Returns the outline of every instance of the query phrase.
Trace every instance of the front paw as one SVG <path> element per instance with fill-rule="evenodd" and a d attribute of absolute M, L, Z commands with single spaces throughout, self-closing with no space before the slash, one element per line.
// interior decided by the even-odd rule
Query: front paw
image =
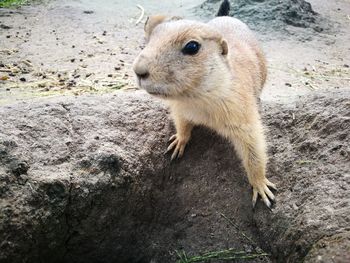
<path fill-rule="evenodd" d="M 277 190 L 275 184 L 271 183 L 268 179 L 264 178 L 262 181 L 257 183 L 253 185 L 253 196 L 252 200 L 253 206 L 254 208 L 259 194 L 260 195 L 262 199 L 262 200 L 268 208 L 271 208 L 271 201 L 273 202 L 275 201 L 275 197 L 274 195 L 269 188 L 269 187 L 275 190 Z"/>
<path fill-rule="evenodd" d="M 190 139 L 185 137 L 178 135 L 180 134 L 176 134 L 172 136 L 171 136 L 169 140 L 171 143 L 168 147 L 166 153 L 167 153 L 170 151 L 175 147 L 171 157 L 171 160 L 173 160 L 177 157 L 178 158 L 182 157 L 183 154 L 187 143 L 189 140 Z"/>

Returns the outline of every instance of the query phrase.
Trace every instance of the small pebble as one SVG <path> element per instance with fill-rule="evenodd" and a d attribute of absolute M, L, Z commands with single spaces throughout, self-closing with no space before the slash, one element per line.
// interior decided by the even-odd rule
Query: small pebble
<path fill-rule="evenodd" d="M 291 87 L 292 87 L 292 84 L 288 83 L 285 83 L 286 86 Z"/>
<path fill-rule="evenodd" d="M 0 28 L 5 29 L 11 29 L 11 27 L 3 24 L 2 25 L 1 23 Z"/>
<path fill-rule="evenodd" d="M 26 82 L 26 78 L 22 77 L 19 79 L 19 80 L 23 82 Z"/>
<path fill-rule="evenodd" d="M 71 63 L 75 62 L 75 59 L 71 59 L 70 62 L 73 62 Z"/>
<path fill-rule="evenodd" d="M 76 85 L 76 81 L 72 80 L 69 80 L 67 84 L 67 87 L 70 87 Z"/>

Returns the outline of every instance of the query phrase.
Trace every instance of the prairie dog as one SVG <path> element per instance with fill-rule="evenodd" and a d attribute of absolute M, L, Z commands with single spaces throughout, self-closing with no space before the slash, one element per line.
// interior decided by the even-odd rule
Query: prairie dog
<path fill-rule="evenodd" d="M 237 19 L 225 16 L 216 17 L 207 23 L 158 15 L 149 17 L 145 25 L 145 35 L 148 42 L 146 46 L 134 61 L 133 68 L 137 76 L 138 85 L 149 93 L 164 100 L 169 105 L 176 129 L 176 134 L 170 138 L 171 142 L 167 150 L 173 150 L 171 159 L 182 156 L 194 125 L 205 125 L 231 141 L 245 168 L 249 181 L 253 188 L 253 207 L 259 194 L 264 202 L 269 208 L 275 198 L 269 187 L 276 189 L 275 185 L 265 177 L 267 159 L 264 133 L 258 110 L 258 99 L 266 79 L 266 65 L 264 55 L 258 43 L 250 29 L 244 23 Z M 225 0 L 222 4 L 218 15 L 227 15 L 228 1 Z"/>

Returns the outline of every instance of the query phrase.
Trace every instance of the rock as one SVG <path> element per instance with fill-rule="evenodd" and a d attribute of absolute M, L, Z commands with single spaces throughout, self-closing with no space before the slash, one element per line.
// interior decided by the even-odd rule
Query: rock
<path fill-rule="evenodd" d="M 175 131 L 168 113 L 163 105 L 142 91 L 129 92 L 121 91 L 110 94 L 45 99 L 41 102 L 20 103 L 0 108 L 0 248 L 0 262 L 176 262 L 176 251 L 185 251 L 188 256 L 197 255 L 204 252 L 229 248 L 251 252 L 264 251 L 272 255 L 274 262 L 316 262 L 320 256 L 327 262 L 333 256 L 340 261 L 348 255 L 350 211 L 348 197 L 350 181 L 348 166 L 350 153 L 349 148 L 349 91 L 339 90 L 307 97 L 294 105 L 262 104 L 263 121 L 266 125 L 270 157 L 267 175 L 278 186 L 277 203 L 271 213 L 260 201 L 254 212 L 251 207 L 251 190 L 239 161 L 228 142 L 208 129 L 197 127 L 182 159 L 169 163 L 170 155 L 164 155 L 168 139 Z M 255 258 L 253 262 L 272 262 L 268 257 Z"/>
<path fill-rule="evenodd" d="M 10 171 L 14 174 L 12 175 L 19 176 L 25 174 L 27 174 L 28 168 L 29 170 L 29 165 L 25 162 L 18 162 L 16 159 L 9 164 Z"/>
<path fill-rule="evenodd" d="M 0 24 L 0 28 L 3 29 L 8 30 L 6 29 L 11 29 L 12 27 L 4 24 Z"/>
<path fill-rule="evenodd" d="M 264 32 L 271 30 L 275 32 L 283 31 L 283 36 L 290 32 L 285 29 L 289 26 L 303 28 L 309 28 L 313 29 L 317 32 L 330 31 L 332 23 L 323 17 L 322 17 L 313 10 L 311 4 L 304 0 L 286 0 L 282 1 L 278 0 L 262 0 L 254 1 L 236 0 L 231 2 L 231 8 L 230 15 L 243 21 L 249 25 L 253 29 L 257 31 Z M 213 0 L 207 0 L 195 9 L 199 15 L 212 18 L 216 13 L 219 7 L 221 1 Z"/>

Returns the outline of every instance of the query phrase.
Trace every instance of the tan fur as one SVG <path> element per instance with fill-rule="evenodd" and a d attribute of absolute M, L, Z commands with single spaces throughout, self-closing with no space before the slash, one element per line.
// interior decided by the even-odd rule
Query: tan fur
<path fill-rule="evenodd" d="M 162 15 L 155 15 L 147 18 L 147 19 L 144 26 L 145 36 L 146 40 L 148 41 L 150 37 L 150 35 L 153 30 L 157 25 L 166 21 L 170 21 L 173 20 L 173 21 L 182 19 L 180 18 L 182 17 L 174 16 L 169 18 L 169 17 Z"/>
<path fill-rule="evenodd" d="M 181 157 L 190 138 L 193 126 L 201 124 L 209 127 L 230 140 L 233 144 L 244 165 L 249 181 L 253 188 L 253 203 L 255 203 L 259 193 L 266 205 L 270 206 L 270 202 L 267 197 L 274 200 L 274 196 L 268 187 L 276 188 L 265 176 L 267 158 L 265 141 L 263 129 L 258 110 L 257 99 L 261 92 L 266 79 L 266 64 L 264 55 L 252 33 L 245 24 L 235 18 L 223 17 L 216 18 L 207 23 L 185 20 L 171 21 L 162 16 L 155 16 L 145 31 L 149 42 L 145 48 L 135 60 L 134 69 L 137 74 L 149 73 L 148 78 L 138 78 L 139 85 L 151 94 L 163 98 L 169 104 L 177 132 L 172 138 L 173 142 L 169 145 L 168 150 L 175 149 L 171 158 Z M 191 39 L 201 43 L 201 50 L 194 56 L 181 54 L 181 50 Z"/>

